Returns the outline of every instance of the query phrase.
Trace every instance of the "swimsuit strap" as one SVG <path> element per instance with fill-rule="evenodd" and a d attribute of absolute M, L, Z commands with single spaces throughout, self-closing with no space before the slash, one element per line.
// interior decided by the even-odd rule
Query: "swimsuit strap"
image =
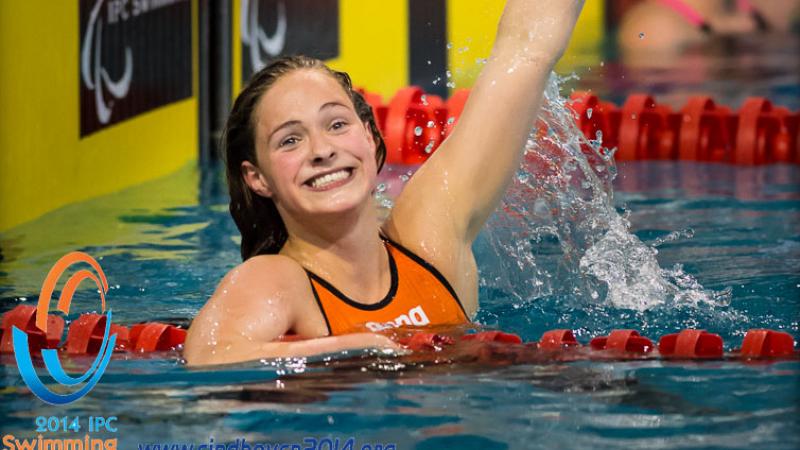
<path fill-rule="evenodd" d="M 390 269 L 392 283 L 389 291 L 383 299 L 373 304 L 365 304 L 348 297 L 328 281 L 323 279 L 310 271 L 306 270 L 316 302 L 325 320 L 330 336 L 361 331 L 376 331 L 404 325 L 416 326 L 460 324 L 469 323 L 469 318 L 453 288 L 437 269 L 423 259 L 385 236 L 381 236 L 389 256 Z"/>
<path fill-rule="evenodd" d="M 713 33 L 713 29 L 706 19 L 696 10 L 682 0 L 659 0 L 660 3 L 673 10 L 683 17 L 686 21 L 695 26 L 705 33 L 709 34 Z M 749 14 L 756 24 L 758 30 L 762 32 L 769 30 L 769 25 L 764 17 L 752 4 L 749 0 L 737 0 L 737 8 L 744 13 Z"/>
<path fill-rule="evenodd" d="M 699 12 L 681 0 L 659 0 L 660 3 L 673 10 L 683 17 L 689 23 L 700 28 L 703 32 L 708 33 L 712 32 L 710 25 Z"/>

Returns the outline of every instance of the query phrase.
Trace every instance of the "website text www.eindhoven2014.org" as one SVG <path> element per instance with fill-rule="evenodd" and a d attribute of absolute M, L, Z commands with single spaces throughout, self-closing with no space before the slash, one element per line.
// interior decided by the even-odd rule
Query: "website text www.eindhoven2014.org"
<path fill-rule="evenodd" d="M 335 438 L 318 438 L 306 437 L 300 442 L 249 442 L 244 438 L 238 438 L 234 441 L 222 442 L 215 442 L 212 437 L 206 442 L 162 442 L 142 443 L 138 444 L 138 450 L 396 450 L 396 443 L 358 442 L 353 436 L 345 439 Z"/>

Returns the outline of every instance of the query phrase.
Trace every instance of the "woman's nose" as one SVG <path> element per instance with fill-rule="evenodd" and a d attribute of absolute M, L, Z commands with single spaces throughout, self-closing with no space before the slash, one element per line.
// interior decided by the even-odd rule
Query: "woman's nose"
<path fill-rule="evenodd" d="M 321 163 L 327 160 L 334 159 L 337 153 L 334 146 L 324 140 L 322 140 L 313 146 L 312 152 L 312 161 L 315 163 Z"/>

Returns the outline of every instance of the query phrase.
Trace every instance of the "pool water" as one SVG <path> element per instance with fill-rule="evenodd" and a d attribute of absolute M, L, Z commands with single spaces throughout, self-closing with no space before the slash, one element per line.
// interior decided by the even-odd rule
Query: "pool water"
<path fill-rule="evenodd" d="M 189 370 L 182 365 L 176 353 L 149 358 L 115 357 L 96 389 L 80 401 L 64 407 L 51 407 L 37 400 L 24 387 L 13 365 L 4 365 L 2 397 L 4 433 L 29 434 L 36 415 L 117 415 L 121 448 L 133 448 L 143 442 L 221 442 L 245 437 L 250 442 L 300 442 L 307 436 L 355 437 L 358 442 L 393 442 L 400 448 L 701 447 L 796 448 L 800 443 L 798 420 L 800 363 L 793 361 L 754 364 L 731 361 L 691 362 L 638 361 L 507 364 L 405 364 L 393 357 L 363 355 L 353 360 L 241 364 L 218 370 Z M 535 340 L 549 328 L 573 328 L 582 342 L 615 328 L 634 327 L 652 338 L 687 327 L 701 327 L 723 335 L 729 350 L 740 342 L 746 328 L 769 327 L 800 335 L 800 168 L 786 165 L 751 168 L 670 162 L 640 162 L 621 165 L 616 200 L 630 211 L 629 219 L 637 236 L 648 244 L 678 229 L 694 236 L 667 241 L 658 247 L 661 266 L 680 263 L 708 289 L 731 289 L 731 304 L 722 307 L 668 306 L 636 311 L 599 304 L 576 304 L 576 300 L 559 295 L 520 301 L 497 289 L 481 288 L 478 322 Z M 5 234 L 3 269 L 3 311 L 10 309 L 24 297 L 34 302 L 42 278 L 57 254 L 77 247 L 101 259 L 112 287 L 107 299 L 119 324 L 147 319 L 188 319 L 200 308 L 223 273 L 238 262 L 237 232 L 227 215 L 218 170 L 206 182 L 198 204 L 146 210 L 119 206 L 125 198 L 144 196 L 175 180 L 159 180 L 95 202 L 56 212 L 40 220 L 51 225 L 91 214 L 100 219 L 134 228 L 137 241 L 88 245 L 68 241 L 46 252 L 32 253 L 13 245 L 30 239 L 19 234 Z M 79 292 L 72 310 L 78 312 L 97 309 L 92 295 Z M 483 236 L 475 245 L 478 265 L 493 258 Z"/>
<path fill-rule="evenodd" d="M 10 357 L 3 354 L 0 419 L 3 434 L 32 437 L 35 416 L 118 416 L 120 448 L 137 448 L 137 444 L 229 442 L 235 441 L 301 443 L 305 437 L 355 439 L 358 444 L 392 443 L 399 449 L 482 448 L 754 448 L 791 449 L 800 447 L 800 362 L 678 361 L 538 361 L 521 364 L 412 359 L 367 353 L 341 358 L 255 362 L 214 369 L 186 369 L 177 352 L 143 357 L 116 354 L 99 384 L 82 400 L 58 408 L 41 403 L 25 387 Z M 723 165 L 661 161 L 624 163 L 618 167 L 613 205 L 630 221 L 630 229 L 648 248 L 656 248 L 660 267 L 675 267 L 701 284 L 703 291 L 721 293 L 716 302 L 664 302 L 644 308 L 629 308 L 557 288 L 575 284 L 574 273 L 564 269 L 558 241 L 544 238 L 532 243 L 531 252 L 543 273 L 550 274 L 546 290 L 515 289 L 516 276 L 499 263 L 506 256 L 491 244 L 498 222 L 491 222 L 473 247 L 481 271 L 479 325 L 519 334 L 525 341 L 536 340 L 548 328 L 571 328 L 582 342 L 616 328 L 635 328 L 652 339 L 685 328 L 704 328 L 723 336 L 728 351 L 737 346 L 748 328 L 773 328 L 800 337 L 800 167 L 783 165 L 746 168 Z M 106 296 L 117 323 L 131 324 L 145 319 L 187 323 L 207 300 L 220 278 L 240 261 L 237 231 L 227 212 L 227 197 L 220 167 L 187 167 L 175 174 L 111 195 L 65 207 L 0 236 L 0 313 L 21 303 L 34 304 L 46 272 L 61 255 L 71 250 L 84 250 L 100 260 L 112 288 Z M 783 65 L 762 75 L 770 81 L 753 89 L 780 104 L 798 108 L 798 73 Z M 629 81 L 597 87 L 597 75 L 583 73 L 575 88 L 595 87 L 618 95 L 645 85 L 634 81 L 636 70 L 609 60 L 603 70 L 622 70 Z M 652 68 L 669 80 L 664 90 L 678 103 L 697 88 L 716 94 L 727 90 L 714 82 L 679 83 L 680 75 Z M 77 293 L 70 318 L 99 308 L 93 292 Z M 389 166 L 382 174 L 388 184 L 410 168 Z M 737 106 L 740 92 L 719 98 L 721 103 Z M 607 72 L 600 78 L 621 80 Z"/>

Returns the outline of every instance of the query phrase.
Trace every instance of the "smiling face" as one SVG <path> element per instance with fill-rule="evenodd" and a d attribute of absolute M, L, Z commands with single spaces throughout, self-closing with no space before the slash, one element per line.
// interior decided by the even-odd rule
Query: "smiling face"
<path fill-rule="evenodd" d="M 246 161 L 242 163 L 243 176 L 249 187 L 259 195 L 272 198 L 284 218 L 288 215 L 300 219 L 304 216 L 352 211 L 369 204 L 377 175 L 376 147 L 368 127 L 359 119 L 349 95 L 332 76 L 319 69 L 299 69 L 281 77 L 263 94 L 254 112 L 254 132 L 257 166 Z"/>

